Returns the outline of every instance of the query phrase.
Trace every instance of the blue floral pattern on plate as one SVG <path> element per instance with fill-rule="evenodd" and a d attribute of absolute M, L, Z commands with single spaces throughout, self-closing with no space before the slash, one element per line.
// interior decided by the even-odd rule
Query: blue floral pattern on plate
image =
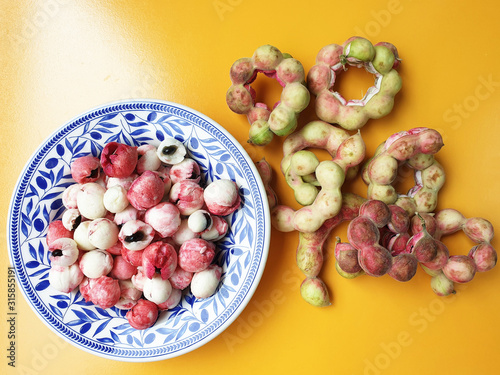
<path fill-rule="evenodd" d="M 9 211 L 8 230 L 9 255 L 16 272 L 18 283 L 25 297 L 40 319 L 58 334 L 76 346 L 99 356 L 124 361 L 151 361 L 171 358 L 193 350 L 206 343 L 222 332 L 242 311 L 255 291 L 266 263 L 270 237 L 269 210 L 261 179 L 253 163 L 241 146 L 225 129 L 199 112 L 178 104 L 156 100 L 135 100 L 114 103 L 97 108 L 74 119 L 52 134 L 38 149 L 27 164 L 19 179 L 13 195 Z M 60 218 L 63 212 L 62 193 L 73 182 L 70 172 L 70 165 L 75 158 L 90 154 L 97 156 L 107 142 L 114 141 L 136 146 L 147 143 L 157 145 L 167 137 L 174 137 L 185 144 L 191 157 L 200 164 L 203 178 L 206 183 L 221 178 L 230 178 L 238 184 L 242 201 L 241 208 L 228 217 L 230 228 L 228 235 L 219 242 L 216 262 L 223 267 L 222 279 L 216 294 L 208 299 L 198 300 L 188 292 L 184 294 L 181 303 L 173 309 L 162 313 L 154 326 L 142 331 L 133 329 L 124 318 L 126 311 L 114 307 L 105 310 L 86 302 L 77 290 L 67 294 L 61 293 L 51 288 L 48 279 L 50 264 L 45 243 L 46 230 L 50 222 Z"/>

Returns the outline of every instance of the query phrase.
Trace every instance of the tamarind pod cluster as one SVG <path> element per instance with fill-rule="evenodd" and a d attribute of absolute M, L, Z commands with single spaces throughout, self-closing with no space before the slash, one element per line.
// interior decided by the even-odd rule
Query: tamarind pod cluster
<path fill-rule="evenodd" d="M 377 277 L 387 274 L 394 279 L 401 282 L 407 282 L 415 276 L 419 264 L 430 274 L 435 275 L 442 271 L 450 257 L 447 247 L 440 241 L 432 236 L 426 229 L 426 222 L 420 214 L 412 218 L 407 211 L 396 205 L 387 205 L 379 200 L 367 200 L 360 206 L 359 215 L 350 222 L 347 231 L 348 243 L 337 242 L 335 253 L 337 270 L 341 276 L 351 278 L 364 274 Z M 435 232 L 438 226 L 429 219 L 435 220 L 431 214 L 426 214 L 426 218 L 429 223 L 429 228 Z M 421 222 L 417 225 L 415 218 Z M 359 265 L 361 272 L 356 269 Z"/>
<path fill-rule="evenodd" d="M 462 283 L 470 281 L 473 279 L 476 272 L 485 272 L 490 270 L 497 264 L 497 252 L 491 244 L 494 234 L 494 229 L 492 225 L 488 220 L 478 217 L 467 218 L 457 210 L 453 209 L 444 209 L 437 212 L 434 217 L 437 227 L 435 236 L 440 238 L 444 236 L 452 234 L 460 230 L 464 232 L 468 238 L 472 240 L 476 245 L 471 248 L 467 254 L 455 255 L 449 257 L 448 261 L 442 270 L 446 277 L 455 282 Z"/>
<path fill-rule="evenodd" d="M 390 219 L 391 215 L 390 211 L 386 204 L 378 200 L 367 200 L 360 208 L 360 214 L 349 223 L 347 230 L 347 237 L 349 242 L 358 252 L 358 261 L 360 266 L 367 275 L 378 277 L 387 273 L 392 265 L 392 256 L 390 252 L 380 244 L 380 233 L 379 228 L 386 226 Z"/>
<path fill-rule="evenodd" d="M 316 97 L 316 113 L 320 119 L 330 123 L 335 123 L 345 129 L 352 130 L 360 129 L 370 119 L 378 119 L 390 113 L 393 107 L 395 95 L 400 91 L 402 84 L 400 76 L 395 69 L 399 66 L 400 61 L 396 47 L 388 42 L 373 44 L 365 38 L 357 37 L 352 37 L 341 45 L 331 44 L 322 48 L 317 55 L 315 64 L 308 73 L 307 82 L 309 89 Z M 334 85 L 337 77 L 349 66 L 363 67 L 369 72 L 375 75 L 375 84 L 369 89 L 361 100 L 347 100 L 334 90 Z"/>
<path fill-rule="evenodd" d="M 294 212 L 292 220 L 294 229 L 300 232 L 312 233 L 319 229 L 325 221 L 337 215 L 341 208 L 342 200 L 341 188 L 345 180 L 348 169 L 359 166 L 365 155 L 365 145 L 359 132 L 351 136 L 348 133 L 322 121 L 314 121 L 305 125 L 302 129 L 287 137 L 283 145 L 284 155 L 281 165 L 281 169 L 289 186 L 294 190 L 296 201 L 304 207 Z M 333 159 L 319 162 L 315 154 L 305 148 L 324 148 Z M 285 209 L 280 209 L 280 213 L 291 213 Z M 288 222 L 288 217 L 283 221 Z"/>
<path fill-rule="evenodd" d="M 296 201 L 300 204 L 305 206 L 313 203 L 317 195 L 320 184 L 314 174 L 319 162 L 315 154 L 307 149 L 310 148 L 317 148 L 326 150 L 333 158 L 341 144 L 350 137 L 347 131 L 335 127 L 322 121 L 312 121 L 299 130 L 286 138 L 283 144 L 283 158 L 281 164 L 281 169 L 287 183 L 293 189 Z M 310 181 L 306 181 L 309 176 Z"/>
<path fill-rule="evenodd" d="M 402 279 L 397 272 L 406 272 L 402 269 L 404 261 L 399 262 L 397 257 L 394 257 L 388 249 L 381 244 L 381 230 L 387 227 L 393 218 L 391 210 L 385 203 L 379 200 L 367 200 L 361 205 L 359 215 L 350 222 L 347 228 L 347 236 L 350 246 L 357 251 L 357 260 L 360 267 L 367 275 L 378 277 L 385 275 L 392 269 L 391 275 Z M 341 249 L 346 245 L 340 243 L 336 245 L 340 247 L 337 253 L 338 268 L 351 277 L 355 274 L 352 265 L 350 270 L 344 265 L 341 255 L 351 255 L 352 250 L 346 254 Z M 405 271 L 411 274 L 410 278 L 414 276 L 415 271 Z M 343 272 L 339 273 L 344 276 Z"/>
<path fill-rule="evenodd" d="M 429 228 L 428 232 L 433 236 L 441 247 L 445 247 L 440 240 L 444 236 L 450 235 L 462 230 L 475 244 L 467 254 L 451 255 L 447 250 L 439 252 L 435 260 L 421 264 L 425 271 L 432 276 L 431 287 L 437 295 L 447 295 L 454 292 L 453 283 L 466 283 L 471 281 L 477 272 L 485 272 L 490 270 L 497 264 L 497 252 L 491 244 L 494 234 L 493 226 L 488 220 L 478 217 L 467 218 L 456 209 L 447 208 L 439 211 L 434 214 L 421 214 L 423 223 L 419 225 L 416 219 L 412 219 L 412 230 L 416 232 L 421 230 L 422 226 Z"/>
<path fill-rule="evenodd" d="M 393 256 L 403 253 L 406 249 L 406 244 L 410 238 L 409 232 L 410 222 L 410 216 L 406 210 L 394 204 L 392 205 L 387 205 L 391 213 L 390 219 L 386 226 L 386 227 L 380 229 L 381 233 L 381 238 L 380 243 L 390 251 Z"/>
<path fill-rule="evenodd" d="M 341 223 L 346 220 L 351 220 L 358 215 L 359 208 L 365 199 L 355 194 L 347 193 L 342 195 L 342 204 L 340 212 L 334 217 L 327 220 L 322 225 L 317 231 L 310 233 L 299 232 L 299 241 L 296 253 L 296 260 L 298 268 L 303 272 L 306 277 L 301 286 L 301 293 L 303 298 L 308 302 L 316 306 L 325 306 L 329 304 L 329 295 L 325 284 L 318 276 L 322 268 L 324 259 L 324 245 L 332 230 Z M 317 297 L 322 295 L 323 299 Z M 317 302 L 322 300 L 322 304 Z"/>
<path fill-rule="evenodd" d="M 235 61 L 231 67 L 230 72 L 231 85 L 226 94 L 226 103 L 232 111 L 238 114 L 245 114 L 250 124 L 249 137 L 249 142 L 261 146 L 270 143 L 274 135 L 281 136 L 286 136 L 292 133 L 297 127 L 298 115 L 308 106 L 310 99 L 310 94 L 305 84 L 305 73 L 302 64 L 288 54 L 284 54 L 276 47 L 269 45 L 264 45 L 257 48 L 251 58 L 241 58 Z M 280 99 L 271 110 L 266 104 L 256 102 L 256 93 L 251 84 L 256 78 L 258 73 L 262 73 L 269 77 L 277 80 L 283 88 Z"/>
<path fill-rule="evenodd" d="M 364 165 L 362 174 L 364 182 L 368 184 L 367 198 L 381 200 L 388 204 L 395 204 L 402 197 L 396 191 L 393 185 L 396 179 L 400 167 L 405 163 L 415 170 L 415 176 L 416 186 L 409 191 L 407 197 L 399 202 L 409 212 L 432 212 L 437 206 L 437 196 L 445 181 L 445 173 L 443 168 L 434 158 L 434 154 L 438 152 L 443 145 L 442 137 L 436 130 L 422 127 L 392 134 L 377 150 L 377 154 Z"/>

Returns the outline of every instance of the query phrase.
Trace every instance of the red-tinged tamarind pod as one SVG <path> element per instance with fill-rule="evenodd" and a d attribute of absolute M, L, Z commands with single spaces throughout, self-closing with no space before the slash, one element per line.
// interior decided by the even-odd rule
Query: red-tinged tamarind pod
<path fill-rule="evenodd" d="M 334 252 L 337 264 L 340 269 L 345 272 L 349 274 L 359 274 L 362 270 L 358 260 L 358 250 L 348 243 L 342 243 L 339 238 L 337 243 L 336 243 Z"/>
<path fill-rule="evenodd" d="M 456 255 L 449 257 L 446 265 L 441 269 L 447 278 L 454 282 L 459 283 L 465 283 L 471 281 L 474 277 L 477 269 L 474 261 L 471 257 L 464 255 Z"/>
<path fill-rule="evenodd" d="M 226 103 L 233 112 L 246 115 L 250 123 L 249 138 L 249 143 L 262 146 L 269 144 L 275 135 L 280 136 L 286 136 L 290 134 L 296 129 L 298 116 L 308 105 L 310 100 L 310 94 L 305 84 L 305 76 L 304 69 L 301 63 L 287 54 L 283 54 L 278 48 L 270 45 L 262 45 L 256 49 L 251 58 L 241 58 L 235 61 L 231 67 L 230 72 L 231 85 L 226 94 Z M 277 80 L 283 88 L 280 99 L 272 109 L 268 109 L 266 104 L 256 102 L 256 92 L 251 85 L 255 80 L 258 73 L 262 73 L 268 77 Z"/>
<path fill-rule="evenodd" d="M 302 283 L 300 287 L 300 292 L 303 299 L 310 304 L 316 307 L 323 307 L 331 305 L 330 299 L 327 287 L 325 283 L 318 277 L 312 278 L 306 278 Z"/>
<path fill-rule="evenodd" d="M 392 257 L 389 251 L 385 248 L 377 243 L 359 248 L 358 251 L 358 257 L 359 263 L 362 268 L 367 274 L 371 276 L 378 277 L 382 276 L 387 273 L 390 269 L 392 265 Z"/>
<path fill-rule="evenodd" d="M 490 243 L 494 235 L 494 230 L 492 224 L 487 220 L 483 218 L 477 217 L 466 219 L 463 229 L 464 233 L 473 241 L 477 243 Z"/>
<path fill-rule="evenodd" d="M 439 247 L 436 240 L 428 233 L 425 226 L 425 222 L 421 218 L 423 227 L 421 231 L 413 235 L 408 242 L 406 248 L 406 253 L 414 254 L 419 262 L 430 262 L 437 256 Z"/>
<path fill-rule="evenodd" d="M 381 228 L 385 226 L 390 222 L 391 218 L 391 211 L 389 207 L 383 202 L 378 200 L 368 200 L 361 205 L 359 215 L 367 217 L 371 219 L 378 228 Z"/>
<path fill-rule="evenodd" d="M 397 51 L 393 45 L 387 43 L 374 46 L 369 40 L 361 37 L 351 37 L 341 45 L 331 44 L 323 47 L 316 56 L 316 63 L 310 70 L 307 77 L 307 84 L 312 94 L 316 96 L 316 113 L 321 120 L 337 124 L 346 130 L 357 130 L 364 126 L 368 120 L 380 118 L 390 113 L 394 104 L 394 98 L 401 88 L 401 78 L 395 69 L 400 64 L 395 64 Z M 369 88 L 363 98 L 359 100 L 348 100 L 334 90 L 335 82 L 349 66 L 362 67 L 367 71 L 375 75 L 375 84 Z"/>
<path fill-rule="evenodd" d="M 363 168 L 363 181 L 368 184 L 368 198 L 381 200 L 387 204 L 395 204 L 402 207 L 410 213 L 410 217 L 416 212 L 432 212 L 437 204 L 437 196 L 445 181 L 445 174 L 443 168 L 434 158 L 434 154 L 438 152 L 444 144 L 440 133 L 433 129 L 420 127 L 392 134 L 382 145 L 377 148 L 377 154 L 368 161 Z M 401 196 L 395 189 L 393 185 L 398 177 L 398 171 L 403 165 L 407 165 L 416 170 L 414 175 L 416 184 L 408 193 L 404 200 L 400 201 Z"/>
<path fill-rule="evenodd" d="M 418 261 L 414 255 L 406 253 L 402 253 L 397 255 L 392 258 L 392 264 L 388 272 L 389 276 L 398 281 L 405 282 L 409 281 L 413 278 L 417 271 L 418 265 Z"/>
<path fill-rule="evenodd" d="M 473 259 L 476 265 L 476 272 L 485 272 L 490 270 L 496 265 L 497 261 L 497 253 L 491 244 L 487 243 L 482 243 L 482 244 L 474 246 L 467 255 Z"/>

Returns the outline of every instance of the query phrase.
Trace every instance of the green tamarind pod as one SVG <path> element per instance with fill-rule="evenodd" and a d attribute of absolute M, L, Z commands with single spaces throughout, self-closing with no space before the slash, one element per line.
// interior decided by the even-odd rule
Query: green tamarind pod
<path fill-rule="evenodd" d="M 269 144 L 273 138 L 274 134 L 270 129 L 268 121 L 263 120 L 258 120 L 251 124 L 249 132 L 249 138 L 248 142 L 256 145 L 263 146 Z"/>
<path fill-rule="evenodd" d="M 345 66 L 345 63 L 351 63 L 368 62 L 373 60 L 375 56 L 375 49 L 373 45 L 370 41 L 366 39 L 361 37 L 357 37 L 347 44 L 344 49 L 344 53 L 341 57 L 341 61 Z"/>
<path fill-rule="evenodd" d="M 372 64 L 376 71 L 381 74 L 385 74 L 389 72 L 393 67 L 395 61 L 395 57 L 393 52 L 389 48 L 385 46 L 377 45 L 379 46 L 374 46 L 375 51 L 375 55 Z"/>
<path fill-rule="evenodd" d="M 286 136 L 292 133 L 296 129 L 297 125 L 297 118 L 295 112 L 284 106 L 280 104 L 273 110 L 268 121 L 270 130 L 275 134 L 279 136 Z"/>
<path fill-rule="evenodd" d="M 302 283 L 300 287 L 300 292 L 303 299 L 310 304 L 317 307 L 323 307 L 331 305 L 329 298 L 329 294 L 325 283 L 320 279 L 316 277 L 312 278 L 306 278 Z"/>

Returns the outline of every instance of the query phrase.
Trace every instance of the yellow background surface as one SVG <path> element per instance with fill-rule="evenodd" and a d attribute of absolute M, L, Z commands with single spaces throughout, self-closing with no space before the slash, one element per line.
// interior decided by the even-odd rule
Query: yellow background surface
<path fill-rule="evenodd" d="M 385 40 L 396 45 L 403 61 L 399 70 L 404 84 L 391 114 L 381 120 L 369 121 L 361 131 L 369 155 L 392 133 L 423 125 L 440 131 L 446 144 L 436 157 L 444 167 L 448 178 L 439 196 L 438 209 L 454 207 L 468 217 L 485 217 L 500 229 L 500 149 L 498 145 L 500 120 L 500 54 L 498 4 L 493 1 L 428 1 L 392 0 L 362 2 L 213 0 L 203 1 L 136 1 L 2 0 L 0 7 L 0 150 L 0 260 L 1 372 L 11 374 L 114 374 L 161 373 L 246 374 L 267 373 L 386 374 L 498 374 L 500 269 L 476 275 L 470 284 L 458 285 L 456 295 L 444 298 L 436 296 L 430 288 L 430 277 L 420 269 L 411 281 L 399 284 L 388 276 L 345 280 L 336 273 L 332 256 L 325 263 L 321 275 L 328 285 L 333 304 L 326 308 L 315 308 L 303 302 L 298 291 L 302 276 L 295 263 L 297 232 L 282 234 L 273 229 L 268 262 L 260 284 L 246 309 L 225 332 L 197 350 L 169 360 L 147 363 L 126 363 L 104 359 L 85 352 L 63 341 L 40 321 L 17 290 L 16 368 L 7 367 L 6 283 L 8 262 L 6 229 L 9 202 L 19 174 L 36 148 L 56 129 L 83 111 L 118 99 L 153 98 L 177 102 L 204 113 L 230 131 L 256 162 L 265 156 L 276 172 L 273 186 L 283 203 L 294 205 L 293 195 L 279 171 L 282 139 L 275 138 L 270 145 L 261 148 L 246 144 L 249 126 L 246 118 L 230 111 L 225 102 L 225 94 L 230 85 L 229 68 L 237 58 L 251 56 L 258 45 L 271 44 L 301 60 L 306 72 L 314 65 L 317 52 L 328 43 L 341 44 L 352 35 L 363 35 L 374 43 Z M 372 76 L 352 67 L 339 83 L 339 89 L 346 97 L 359 98 L 372 83 Z M 280 95 L 276 82 L 259 78 L 256 83 L 259 97 L 270 103 Z M 461 232 L 444 240 L 452 254 L 466 254 L 473 245 Z M 312 103 L 299 119 L 300 126 L 316 118 Z M 350 185 L 351 190 L 366 197 L 366 186 L 361 182 Z M 344 224 L 332 235 L 346 238 Z M 327 254 L 332 254 L 332 243 L 328 243 Z M 500 249 L 497 237 L 492 244 Z"/>

